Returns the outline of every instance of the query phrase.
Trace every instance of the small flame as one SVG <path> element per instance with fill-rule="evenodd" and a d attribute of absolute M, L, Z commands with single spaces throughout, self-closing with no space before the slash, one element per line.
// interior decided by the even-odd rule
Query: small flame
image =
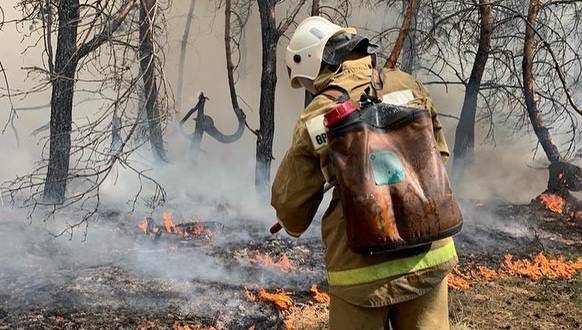
<path fill-rule="evenodd" d="M 247 300 L 251 301 L 255 301 L 256 299 L 257 298 L 255 293 L 248 288 L 246 287 L 244 287 L 244 294 L 247 299 Z"/>
<path fill-rule="evenodd" d="M 575 276 L 576 272 L 582 270 L 582 258 L 579 258 L 574 261 L 568 261 L 562 256 L 555 258 L 549 258 L 540 253 L 528 258 L 514 260 L 512 254 L 507 254 L 503 256 L 503 261 L 497 270 L 484 266 L 479 266 L 475 269 L 463 273 L 457 266 L 449 276 L 448 281 L 449 287 L 453 289 L 467 289 L 471 280 L 489 280 L 498 277 L 523 277 L 535 280 L 542 278 L 559 279 L 571 279 Z"/>
<path fill-rule="evenodd" d="M 486 266 L 477 266 L 478 276 L 480 276 L 487 280 L 494 278 L 499 276 L 499 272 Z"/>
<path fill-rule="evenodd" d="M 294 330 L 295 328 L 293 326 L 293 321 L 290 319 L 285 319 L 283 323 L 284 327 L 285 330 Z"/>
<path fill-rule="evenodd" d="M 524 277 L 535 279 L 543 277 L 554 279 L 559 278 L 570 279 L 575 275 L 578 270 L 582 270 L 582 258 L 579 258 L 575 261 L 566 261 L 562 256 L 554 259 L 549 259 L 541 253 L 539 253 L 532 258 L 532 260 L 524 259 L 513 261 L 513 256 L 509 254 L 504 255 L 504 260 L 501 269 L 508 275 Z"/>
<path fill-rule="evenodd" d="M 176 231 L 176 226 L 173 221 L 171 212 L 165 211 L 162 213 L 163 224 L 166 231 L 170 233 L 175 233 Z"/>
<path fill-rule="evenodd" d="M 566 202 L 564 198 L 556 194 L 550 193 L 541 193 L 536 199 L 547 209 L 553 212 L 562 214 L 563 213 Z"/>
<path fill-rule="evenodd" d="M 330 299 L 329 295 L 327 293 L 319 291 L 316 284 L 312 284 L 309 289 L 309 290 L 312 294 L 313 298 L 318 302 L 321 303 L 329 303 Z"/>
<path fill-rule="evenodd" d="M 278 309 L 283 310 L 287 310 L 293 306 L 293 300 L 289 295 L 290 293 L 277 288 L 274 292 L 270 293 L 264 289 L 260 289 L 258 292 L 258 297 L 264 300 L 269 301 L 275 304 Z"/>
<path fill-rule="evenodd" d="M 144 218 L 138 222 L 137 227 L 143 231 L 145 233 L 147 233 L 147 227 L 148 227 L 147 223 L 147 219 L 145 218 Z"/>
<path fill-rule="evenodd" d="M 448 287 L 452 289 L 463 290 L 468 289 L 469 287 L 469 276 L 466 276 L 468 275 L 462 273 L 457 266 L 457 267 L 454 268 L 452 273 L 448 275 L 447 280 Z"/>
<path fill-rule="evenodd" d="M 257 253 L 257 254 L 249 258 L 250 263 L 252 264 L 265 266 L 277 268 L 284 272 L 290 272 L 293 268 L 293 267 L 287 255 L 283 255 L 275 262 L 270 255 L 266 254 Z"/>

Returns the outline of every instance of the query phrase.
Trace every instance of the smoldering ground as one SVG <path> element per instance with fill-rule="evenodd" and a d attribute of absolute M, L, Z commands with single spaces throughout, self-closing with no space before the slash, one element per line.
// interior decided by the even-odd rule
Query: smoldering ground
<path fill-rule="evenodd" d="M 73 208 L 48 218 L 41 208 L 29 219 L 27 210 L 1 208 L 0 216 L 0 318 L 8 311 L 16 313 L 31 309 L 44 309 L 52 312 L 78 310 L 97 313 L 104 309 L 141 311 L 153 314 L 171 312 L 182 315 L 194 315 L 240 326 L 254 324 L 245 320 L 263 320 L 265 324 L 275 324 L 276 312 L 245 298 L 242 286 L 276 288 L 281 287 L 304 292 L 310 283 L 323 283 L 323 249 L 319 240 L 318 220 L 326 204 L 325 200 L 314 224 L 304 238 L 295 241 L 282 234 L 272 237 L 266 231 L 275 219 L 273 209 L 255 199 L 253 185 L 255 137 L 247 131 L 240 142 L 230 145 L 221 145 L 205 137 L 198 166 L 194 167 L 188 157 L 188 141 L 170 123 L 166 140 L 172 162 L 162 167 L 153 166 L 147 147 L 131 157 L 166 189 L 167 196 L 165 205 L 154 209 L 147 207 L 153 186 L 141 183 L 134 173 L 117 166 L 101 188 L 101 210 L 89 223 L 70 232 L 66 228 L 77 221 L 82 210 Z M 525 204 L 545 187 L 545 173 L 532 168 L 531 151 L 536 142 L 529 136 L 521 136 L 511 147 L 496 148 L 480 146 L 475 165 L 458 190 L 465 219 L 464 231 L 456 238 L 460 253 L 498 256 L 507 251 L 521 251 L 526 254 L 528 245 L 541 241 L 550 248 L 556 243 L 533 228 L 526 211 L 502 212 L 512 208 L 510 201 Z M 198 8 L 187 70 L 197 74 L 187 75 L 185 83 L 185 106 L 193 106 L 199 89 L 211 98 L 206 108 L 221 130 L 231 131 L 236 123 L 226 95 L 226 75 L 223 60 L 215 55 L 217 49 L 222 49 L 221 31 L 210 8 Z M 0 137 L 0 179 L 5 180 L 28 173 L 43 148 L 29 133 L 48 121 L 48 110 L 22 113 L 16 122 L 21 136 L 21 147 L 17 148 L 10 131 Z M 210 242 L 186 241 L 166 234 L 155 243 L 136 227 L 138 219 L 149 216 L 161 223 L 161 211 L 171 211 L 175 222 L 210 221 L 223 225 Z M 253 31 L 246 34 L 238 93 L 250 104 L 246 109 L 250 127 L 257 127 L 259 69 L 260 33 Z M 302 92 L 289 90 L 281 78 L 277 91 L 276 129 L 274 169 L 282 157 L 291 139 L 293 124 L 302 106 Z M 296 269 L 289 273 L 266 267 L 249 264 L 245 258 L 254 252 L 269 253 L 276 257 L 287 253 Z M 435 87 L 432 91 L 438 112 L 457 114 L 462 101 L 462 91 L 453 89 L 447 94 Z M 33 60 L 36 54 L 18 55 L 7 53 L 8 47 L 0 50 L 4 64 L 11 64 L 7 74 L 12 81 L 19 81 L 22 74 L 15 69 Z M 47 103 L 45 95 L 15 100 L 20 106 Z M 83 118 L 95 111 L 92 105 L 75 107 L 75 118 Z M 452 141 L 456 121 L 442 118 L 448 141 Z M 176 58 L 168 56 L 169 77 L 175 77 Z M 179 27 L 186 18 L 171 12 L 169 21 Z M 143 188 L 137 208 L 130 213 L 132 198 Z M 176 49 L 181 32 L 169 37 L 169 47 Z M 279 77 L 286 77 L 284 67 L 279 64 Z M 482 200 L 499 200 L 480 207 Z M 27 82 L 23 79 L 13 87 L 24 87 Z M 251 25 L 257 26 L 257 17 L 253 15 Z M 1 112 L 3 122 L 8 114 Z"/>

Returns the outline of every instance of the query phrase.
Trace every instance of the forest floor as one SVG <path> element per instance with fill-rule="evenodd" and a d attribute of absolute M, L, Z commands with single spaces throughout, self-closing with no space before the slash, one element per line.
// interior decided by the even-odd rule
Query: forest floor
<path fill-rule="evenodd" d="M 208 230 L 198 236 L 185 238 L 165 233 L 153 242 L 152 235 L 146 236 L 133 224 L 120 221 L 116 212 L 109 212 L 104 218 L 115 227 L 116 234 L 138 243 L 113 249 L 107 262 L 80 265 L 73 263 L 62 265 L 48 277 L 41 269 L 32 268 L 30 273 L 0 273 L 0 298 L 0 329 L 30 328 L 45 329 L 201 329 L 326 329 L 328 314 L 324 296 L 315 296 L 312 284 L 324 292 L 326 288 L 323 273 L 323 251 L 317 234 L 295 241 L 280 235 L 273 237 L 264 234 L 265 228 L 258 225 L 228 226 L 218 222 L 198 223 Z M 455 284 L 450 290 L 450 316 L 453 329 L 582 329 L 582 274 L 578 272 L 567 278 L 532 277 L 503 273 L 504 255 L 510 253 L 514 260 L 522 259 L 529 260 L 540 251 L 548 259 L 559 258 L 565 262 L 582 257 L 582 222 L 572 221 L 534 205 L 515 205 L 502 202 L 465 201 L 462 206 L 466 221 L 463 231 L 455 239 L 460 261 L 456 276 L 464 281 L 461 286 Z M 51 242 L 40 242 L 27 253 L 40 257 L 51 256 L 58 252 L 45 245 Z M 480 265 L 497 272 L 484 277 L 471 275 Z"/>

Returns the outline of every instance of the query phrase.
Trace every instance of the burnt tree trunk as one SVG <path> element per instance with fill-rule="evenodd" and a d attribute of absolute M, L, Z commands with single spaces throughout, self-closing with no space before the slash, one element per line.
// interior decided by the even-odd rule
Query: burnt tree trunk
<path fill-rule="evenodd" d="M 534 56 L 537 47 L 535 28 L 536 22 L 539 14 L 540 4 L 539 0 L 530 0 L 528 12 L 524 44 L 522 68 L 523 80 L 523 90 L 527 111 L 532 125 L 539 142 L 547 157 L 550 160 L 548 186 L 546 192 L 557 194 L 564 198 L 565 204 L 561 213 L 570 216 L 573 220 L 582 217 L 582 203 L 569 192 L 571 191 L 582 191 L 582 169 L 574 164 L 570 164 L 561 160 L 561 156 L 557 147 L 552 140 L 549 130 L 544 124 L 542 114 L 537 105 L 535 94 L 534 78 L 533 74 Z"/>
<path fill-rule="evenodd" d="M 58 204 L 63 203 L 65 197 L 66 183 L 69 170 L 70 151 L 71 143 L 72 111 L 75 80 L 75 74 L 78 63 L 76 52 L 77 29 L 79 20 L 79 0 L 60 0 L 58 10 L 58 18 L 59 22 L 55 63 L 55 76 L 51 77 L 52 81 L 49 162 L 43 195 L 46 202 Z"/>
<path fill-rule="evenodd" d="M 409 32 L 411 25 L 413 13 L 416 6 L 416 0 L 409 0 L 404 15 L 400 30 L 396 40 L 393 48 L 384 66 L 385 69 L 394 69 L 396 66 L 402 50 L 405 39 Z"/>
<path fill-rule="evenodd" d="M 186 22 L 186 24 L 182 38 L 181 43 L 179 64 L 178 67 L 178 73 L 176 101 L 176 108 L 178 112 L 181 111 L 182 103 L 183 80 L 187 46 L 193 18 L 193 14 L 195 5 L 195 0 L 191 0 Z"/>
<path fill-rule="evenodd" d="M 536 101 L 533 72 L 534 53 L 537 45 L 534 28 L 535 27 L 540 7 L 539 0 L 531 0 L 529 4 L 524 45 L 522 66 L 523 82 L 523 90 L 527 111 L 532 125 L 539 142 L 543 149 L 547 157 L 552 163 L 560 160 L 560 155 L 557 147 L 552 140 L 548 129 L 543 123 L 541 111 L 538 109 Z"/>
<path fill-rule="evenodd" d="M 157 4 L 157 0 L 140 0 L 140 27 L 139 31 L 140 41 L 139 49 L 141 74 L 143 79 L 145 92 L 145 104 L 149 130 L 149 136 L 150 144 L 156 160 L 166 162 L 167 158 L 164 147 L 160 113 L 158 105 L 158 89 L 156 80 L 154 42 L 154 21 L 156 17 Z"/>
<path fill-rule="evenodd" d="M 456 178 L 461 178 L 464 171 L 467 168 L 473 163 L 474 157 L 475 125 L 475 120 L 477 108 L 477 103 L 482 79 L 489 56 L 490 50 L 492 30 L 492 24 L 491 5 L 490 0 L 479 0 L 480 22 L 480 31 L 479 44 L 469 80 L 466 86 L 464 100 L 459 121 L 457 125 L 455 137 L 453 167 L 453 172 Z"/>
<path fill-rule="evenodd" d="M 320 0 L 313 0 L 312 3 L 310 13 L 311 16 L 318 16 L 320 13 Z M 313 99 L 314 95 L 310 92 L 306 90 L 305 89 L 304 100 L 304 107 L 307 107 Z"/>
<path fill-rule="evenodd" d="M 205 115 L 204 111 L 205 103 L 207 99 L 202 92 L 201 94 L 200 92 L 197 107 L 198 107 L 196 120 L 195 129 L 192 136 L 191 143 L 191 153 L 193 157 L 193 161 L 196 161 L 199 154 L 201 150 L 200 147 L 205 129 Z"/>
<path fill-rule="evenodd" d="M 259 111 L 260 121 L 257 138 L 256 153 L 255 186 L 258 194 L 262 197 L 266 197 L 270 182 L 270 175 L 272 155 L 272 149 L 274 133 L 274 116 L 275 94 L 276 84 L 277 80 L 276 67 L 277 62 L 276 53 L 278 41 L 280 37 L 276 23 L 275 14 L 276 0 L 258 0 L 261 23 L 262 51 L 261 90 Z"/>
<path fill-rule="evenodd" d="M 410 29 L 406 36 L 403 47 L 401 64 L 400 68 L 401 70 L 410 74 L 414 74 L 417 64 L 417 60 L 416 33 L 417 28 L 418 24 L 417 18 L 420 5 L 420 1 L 417 1 L 413 9 L 411 20 L 411 24 Z M 407 0 L 403 0 L 403 15 L 407 14 L 406 13 L 406 5 Z"/>

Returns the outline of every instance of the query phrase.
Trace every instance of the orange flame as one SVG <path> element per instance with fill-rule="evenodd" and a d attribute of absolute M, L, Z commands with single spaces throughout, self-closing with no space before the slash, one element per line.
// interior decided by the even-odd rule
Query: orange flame
<path fill-rule="evenodd" d="M 560 196 L 556 194 L 550 193 L 543 193 L 536 197 L 536 198 L 545 208 L 553 212 L 562 214 L 565 206 L 566 202 L 563 197 Z"/>
<path fill-rule="evenodd" d="M 562 257 L 551 259 L 546 258 L 541 252 L 532 258 L 532 260 L 524 259 L 513 261 L 513 256 L 509 254 L 504 255 L 504 260 L 501 269 L 507 274 L 511 276 L 516 276 L 525 277 L 533 279 L 538 279 L 542 277 L 545 277 L 553 279 L 559 278 L 570 279 L 575 275 L 577 271 L 582 269 L 582 258 L 579 258 L 575 261 L 567 261 Z"/>
<path fill-rule="evenodd" d="M 269 301 L 275 304 L 278 309 L 283 310 L 287 310 L 293 306 L 293 299 L 289 296 L 289 292 L 286 292 L 280 289 L 276 289 L 274 292 L 270 293 L 264 289 L 260 289 L 258 292 L 258 297 L 264 300 Z"/>
<path fill-rule="evenodd" d="M 256 299 L 256 294 L 251 291 L 251 290 L 246 287 L 244 287 L 244 294 L 247 299 L 247 300 L 251 301 L 255 301 Z"/>
<path fill-rule="evenodd" d="M 575 276 L 576 272 L 582 270 L 582 258 L 579 258 L 574 261 L 567 261 L 563 257 L 549 258 L 540 253 L 529 258 L 514 260 L 512 254 L 507 254 L 503 256 L 503 261 L 497 270 L 484 266 L 479 266 L 475 269 L 464 273 L 456 267 L 448 278 L 448 284 L 451 289 L 468 289 L 470 280 L 489 280 L 496 277 L 523 277 L 535 280 L 542 278 L 561 279 L 571 279 Z"/>
<path fill-rule="evenodd" d="M 176 232 L 176 226 L 173 221 L 171 212 L 165 211 L 161 213 L 163 214 L 162 215 L 163 223 L 164 227 L 167 232 L 172 233 Z"/>
<path fill-rule="evenodd" d="M 295 328 L 293 326 L 293 321 L 291 319 L 287 319 L 283 321 L 284 329 L 287 330 L 294 330 Z"/>
<path fill-rule="evenodd" d="M 468 289 L 469 287 L 469 281 L 467 280 L 471 279 L 467 275 L 462 273 L 457 266 L 457 267 L 454 268 L 452 273 L 448 275 L 447 280 L 448 287 L 452 289 L 463 290 Z"/>
<path fill-rule="evenodd" d="M 278 268 L 280 270 L 284 272 L 289 272 L 294 268 L 286 254 L 282 255 L 275 263 L 270 255 L 257 253 L 255 256 L 249 258 L 250 263 L 252 264 L 265 266 Z"/>
<path fill-rule="evenodd" d="M 312 284 L 309 289 L 309 290 L 312 294 L 313 298 L 318 302 L 321 303 L 329 303 L 330 299 L 329 295 L 327 293 L 319 291 L 316 284 Z"/>
<path fill-rule="evenodd" d="M 143 231 L 145 233 L 147 233 L 147 219 L 143 218 L 145 219 L 142 219 L 138 222 L 137 227 Z"/>

